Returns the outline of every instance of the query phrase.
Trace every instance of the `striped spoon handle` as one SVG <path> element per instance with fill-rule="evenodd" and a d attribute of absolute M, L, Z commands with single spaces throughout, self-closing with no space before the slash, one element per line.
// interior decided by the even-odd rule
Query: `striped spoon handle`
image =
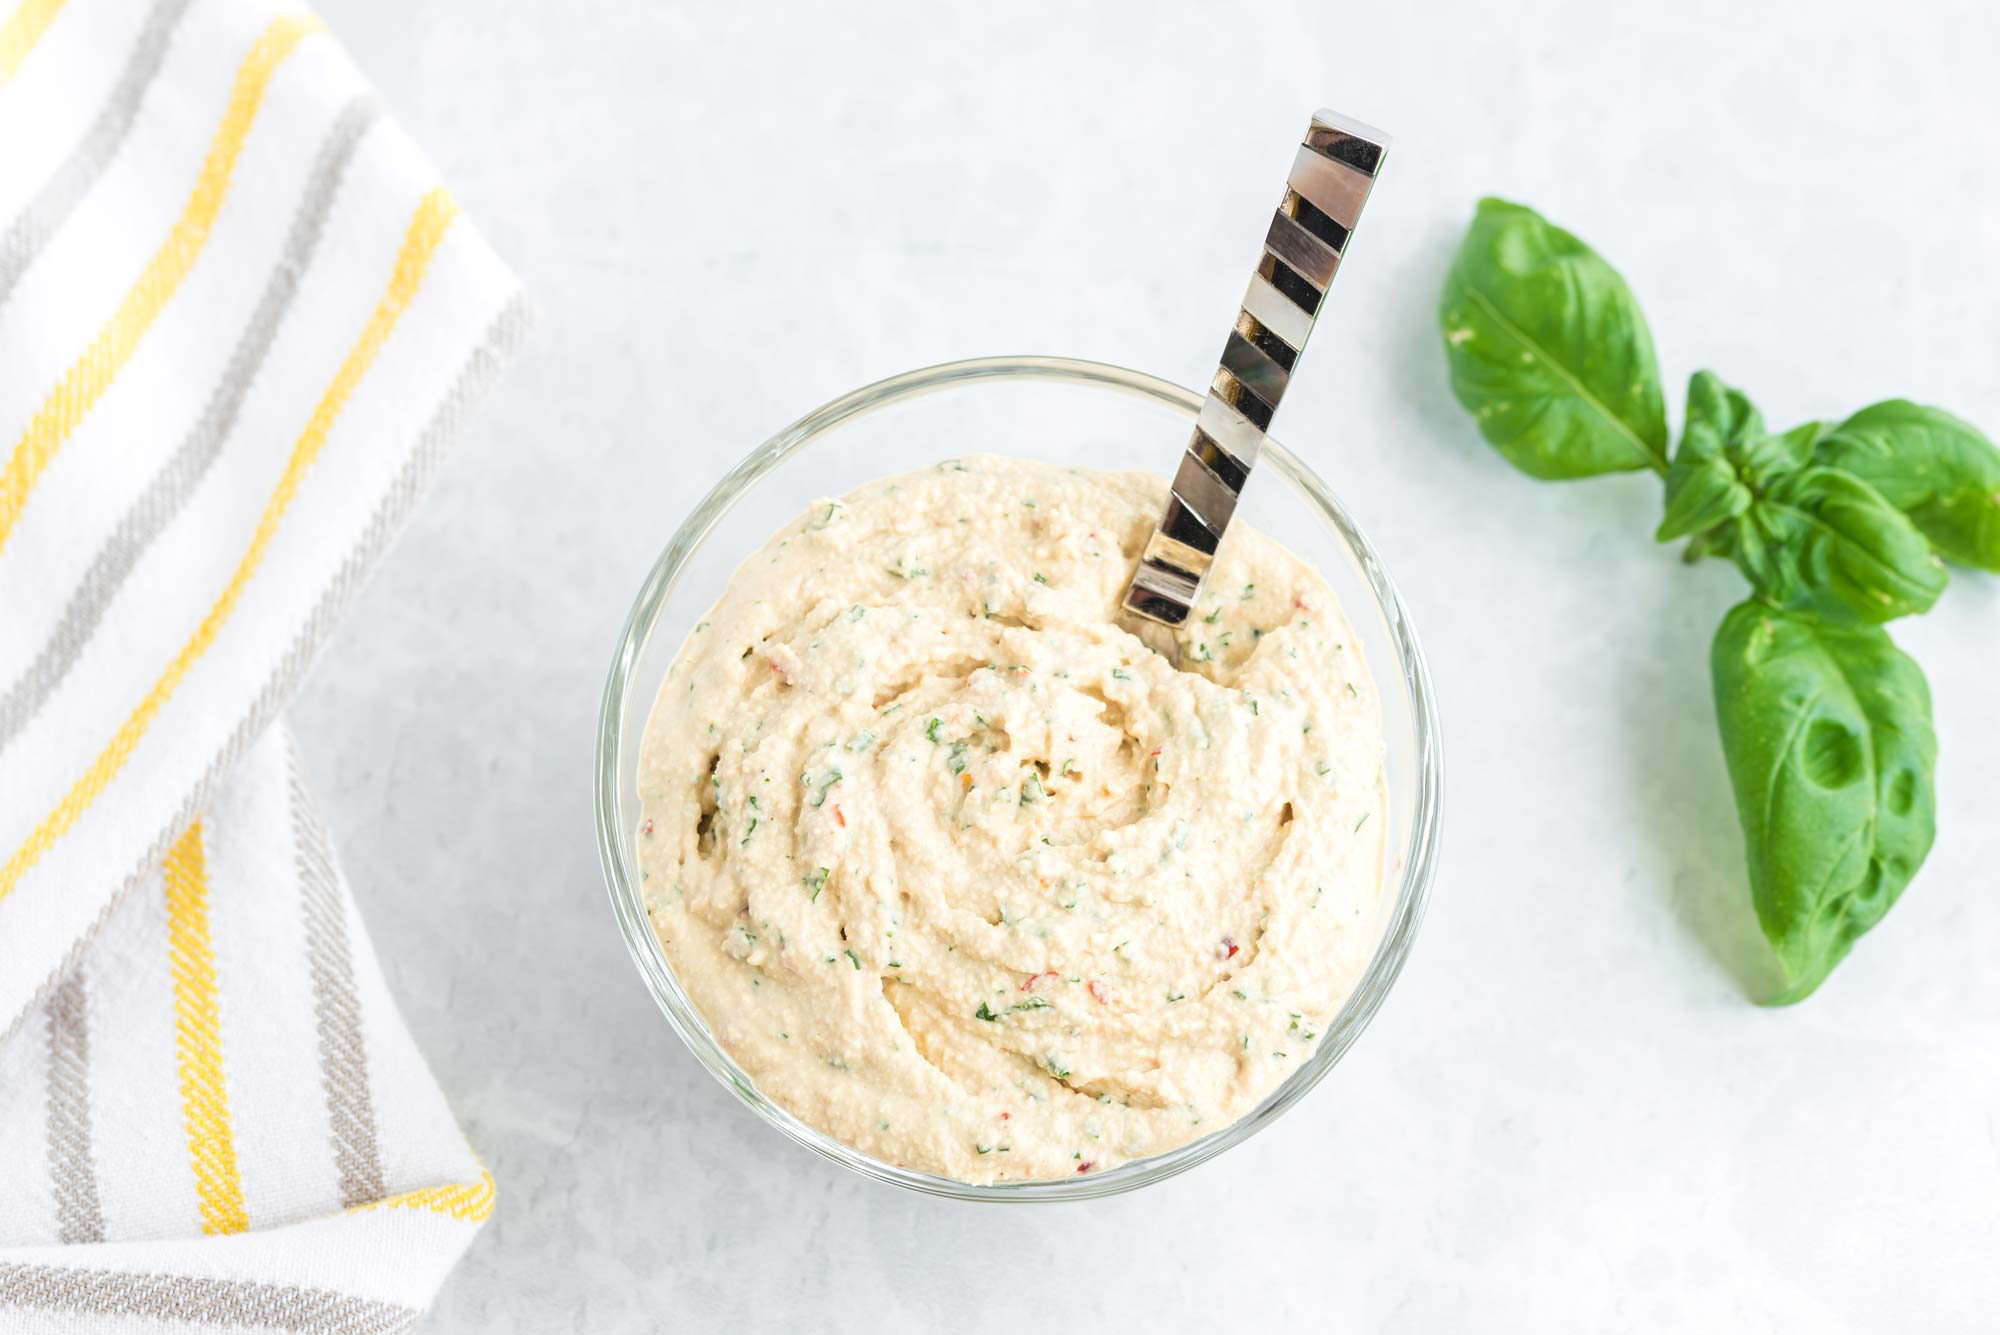
<path fill-rule="evenodd" d="M 1323 110 L 1316 113 L 1292 164 L 1285 195 L 1264 237 L 1263 251 L 1174 480 L 1168 506 L 1143 553 L 1123 604 L 1129 612 L 1169 626 L 1183 625 L 1196 604 L 1218 546 L 1316 320 L 1325 295 L 1388 151 L 1389 136 L 1360 122 Z"/>

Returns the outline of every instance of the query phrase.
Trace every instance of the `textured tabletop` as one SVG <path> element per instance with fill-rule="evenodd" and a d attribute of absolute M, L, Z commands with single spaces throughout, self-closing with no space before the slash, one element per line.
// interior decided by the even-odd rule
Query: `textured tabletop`
<path fill-rule="evenodd" d="M 1651 318 L 1676 422 L 1686 376 L 1704 365 L 1747 387 L 1780 424 L 1904 394 L 2000 429 L 2000 93 L 1991 73 L 2000 24 L 1990 6 L 1828 3 L 1756 19 L 1737 2 L 1255 6 L 1255 20 L 1195 4 L 886 6 L 326 0 L 327 17 L 539 301 L 541 325 L 311 680 L 294 721 L 365 917 L 414 1032 L 501 1189 L 499 1209 L 430 1318 L 436 1332 L 765 1329 L 1026 1331 L 1208 1328 L 1845 1330 L 1989 1328 L 2000 1288 L 1999 714 L 2000 578 L 1960 574 L 1934 613 L 1895 630 L 1930 675 L 1941 742 L 1938 844 L 1904 901 L 1808 1004 L 1769 1012 L 1746 999 L 1768 986 L 1707 686 L 1708 642 L 1741 579 L 1651 543 L 1660 487 L 1642 475 L 1560 487 L 1530 482 L 1484 447 L 1448 394 L 1433 313 L 1447 257 L 1481 193 L 1525 199 L 1593 242 L 1626 272 Z M 677 521 L 734 457 L 796 414 L 878 375 L 968 354 L 1061 351 L 1203 382 L 1304 118 L 1325 103 L 1386 127 L 1398 146 L 1279 427 L 1368 526 L 1415 612 L 1442 696 L 1448 778 L 1443 862 L 1428 922 L 1397 992 L 1345 1063 L 1277 1126 L 1208 1166 L 1140 1194 L 1077 1207 L 1002 1210 L 915 1199 L 826 1165 L 753 1119 L 693 1062 L 645 995 L 610 919 L 590 828 L 591 745 L 603 674 L 631 593 Z"/>

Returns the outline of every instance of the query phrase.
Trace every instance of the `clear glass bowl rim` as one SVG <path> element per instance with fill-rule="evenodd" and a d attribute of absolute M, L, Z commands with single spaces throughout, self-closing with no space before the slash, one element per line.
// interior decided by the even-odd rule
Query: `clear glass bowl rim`
<path fill-rule="evenodd" d="M 1298 1101 L 1336 1065 L 1379 1009 L 1405 963 L 1422 920 L 1435 874 L 1444 775 L 1434 688 L 1408 611 L 1373 547 L 1324 481 L 1274 439 L 1266 442 L 1257 467 L 1280 476 L 1307 499 L 1353 553 L 1389 627 L 1398 668 L 1410 698 L 1417 766 L 1411 836 L 1382 938 L 1364 975 L 1325 1034 L 1315 1054 L 1252 1112 L 1201 1139 L 1096 1175 L 974 1185 L 884 1163 L 809 1126 L 762 1094 L 715 1040 L 674 976 L 645 913 L 621 785 L 627 725 L 633 710 L 651 710 L 656 683 L 635 683 L 634 672 L 686 564 L 737 500 L 778 464 L 842 423 L 920 395 L 987 381 L 1040 381 L 1093 387 L 1150 399 L 1193 419 L 1203 396 L 1158 377 L 1110 364 L 1043 354 L 964 359 L 910 371 L 860 387 L 809 412 L 752 450 L 714 486 L 682 523 L 649 573 L 625 622 L 605 686 L 596 747 L 594 804 L 600 858 L 614 913 L 636 966 L 670 1025 L 705 1068 L 767 1121 L 803 1146 L 864 1176 L 935 1196 L 981 1201 L 1079 1200 L 1116 1194 L 1173 1177 L 1246 1140 Z"/>

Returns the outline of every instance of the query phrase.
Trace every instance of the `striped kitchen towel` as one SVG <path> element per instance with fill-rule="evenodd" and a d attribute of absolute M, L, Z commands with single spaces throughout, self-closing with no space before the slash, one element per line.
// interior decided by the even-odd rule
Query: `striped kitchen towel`
<path fill-rule="evenodd" d="M 0 0 L 0 1123 L 0 1331 L 142 1329 L 150 1318 L 224 1329 L 378 1332 L 413 1323 L 495 1199 L 388 997 L 278 718 L 302 674 L 421 491 L 460 420 L 512 351 L 527 324 L 521 292 L 315 17 L 272 0 Z"/>

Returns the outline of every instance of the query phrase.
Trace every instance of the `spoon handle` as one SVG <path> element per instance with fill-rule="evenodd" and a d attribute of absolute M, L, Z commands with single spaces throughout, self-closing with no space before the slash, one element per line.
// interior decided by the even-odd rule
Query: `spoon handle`
<path fill-rule="evenodd" d="M 1123 605 L 1133 614 L 1170 626 L 1183 625 L 1194 608 L 1218 546 L 1316 320 L 1324 298 L 1387 153 L 1390 137 L 1362 123 L 1323 109 L 1316 113 L 1292 164 L 1285 195 L 1264 237 L 1263 250 L 1174 480 L 1168 505 L 1140 560 Z"/>

